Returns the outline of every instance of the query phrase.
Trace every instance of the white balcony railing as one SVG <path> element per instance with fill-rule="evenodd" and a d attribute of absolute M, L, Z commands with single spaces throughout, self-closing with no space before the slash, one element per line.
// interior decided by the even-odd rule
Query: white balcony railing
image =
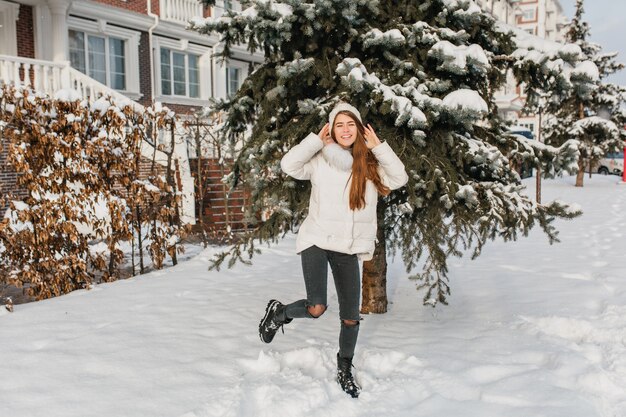
<path fill-rule="evenodd" d="M 194 17 L 203 17 L 203 7 L 199 0 L 160 0 L 160 17 L 162 20 L 175 22 L 185 24 L 185 25 Z"/>
<path fill-rule="evenodd" d="M 21 86 L 31 87 L 36 90 L 48 93 L 56 91 L 60 89 L 69 87 L 69 79 L 65 70 L 68 65 L 64 63 L 57 63 L 12 56 L 8 56 L 0 55 L 0 81 L 9 84 L 13 84 Z"/>
<path fill-rule="evenodd" d="M 63 89 L 71 89 L 76 90 L 89 101 L 93 102 L 103 95 L 107 95 L 124 102 L 131 102 L 127 97 L 91 78 L 70 66 L 69 62 L 53 62 L 13 56 L 0 55 L 0 83 L 12 84 L 31 88 L 37 91 L 53 96 L 56 91 Z M 138 103 L 131 103 L 135 106 L 142 108 Z"/>

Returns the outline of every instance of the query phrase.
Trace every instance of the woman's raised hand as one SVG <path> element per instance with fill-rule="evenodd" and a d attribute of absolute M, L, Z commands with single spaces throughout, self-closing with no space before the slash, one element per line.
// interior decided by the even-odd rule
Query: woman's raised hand
<path fill-rule="evenodd" d="M 318 135 L 324 144 L 324 145 L 328 145 L 329 144 L 334 143 L 334 141 L 331 136 L 330 133 L 330 127 L 329 123 L 326 123 L 321 130 Z"/>
<path fill-rule="evenodd" d="M 365 143 L 368 149 L 371 149 L 381 144 L 381 142 L 374 131 L 370 124 L 369 123 L 366 127 L 365 125 L 364 136 L 366 141 Z"/>

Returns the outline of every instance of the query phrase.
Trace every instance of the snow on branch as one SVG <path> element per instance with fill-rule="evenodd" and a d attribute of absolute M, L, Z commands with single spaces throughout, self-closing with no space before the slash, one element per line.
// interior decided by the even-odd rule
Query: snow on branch
<path fill-rule="evenodd" d="M 542 174 L 546 177 L 552 177 L 562 174 L 563 172 L 574 173 L 578 170 L 578 160 L 580 156 L 579 146 L 580 142 L 574 139 L 570 139 L 561 145 L 557 147 L 545 144 L 535 140 L 530 140 L 520 135 L 511 135 L 517 146 L 511 151 L 510 158 L 522 161 L 528 161 L 535 166 L 541 166 Z"/>
<path fill-rule="evenodd" d="M 443 105 L 452 111 L 457 111 L 465 113 L 468 117 L 480 118 L 482 114 L 487 112 L 488 108 L 487 104 L 481 96 L 476 91 L 468 89 L 460 89 L 450 93 L 443 98 Z"/>
<path fill-rule="evenodd" d="M 398 126 L 406 125 L 411 128 L 418 128 L 426 126 L 427 122 L 427 118 L 421 109 L 413 104 L 410 98 L 395 93 L 393 88 L 386 85 L 374 74 L 369 74 L 367 70 L 358 58 L 346 58 L 338 66 L 336 71 L 348 86 L 355 91 L 361 91 L 366 85 L 375 92 L 380 92 L 383 96 L 383 100 L 391 105 L 391 109 L 397 116 L 395 124 Z M 416 89 L 414 93 L 418 93 Z"/>
<path fill-rule="evenodd" d="M 583 75 L 594 81 L 598 79 L 599 75 L 598 69 L 593 62 L 589 61 L 580 62 L 584 55 L 579 45 L 568 43 L 565 44 L 541 38 L 518 28 L 513 27 L 499 21 L 496 25 L 496 29 L 502 33 L 507 33 L 511 34 L 517 48 L 511 55 L 516 61 L 516 67 L 526 63 L 530 63 L 541 66 L 545 65 L 546 69 L 554 71 L 557 73 L 563 72 L 563 76 L 569 81 L 570 75 Z"/>
<path fill-rule="evenodd" d="M 406 39 L 402 34 L 399 29 L 394 29 L 384 32 L 376 28 L 371 30 L 362 36 L 363 40 L 363 47 L 368 48 L 374 46 L 384 46 L 390 48 L 401 46 L 404 46 Z"/>
<path fill-rule="evenodd" d="M 312 68 L 315 62 L 314 58 L 308 58 L 304 59 L 300 58 L 297 58 L 292 61 L 288 62 L 283 65 L 278 67 L 276 71 L 278 76 L 282 79 L 287 79 L 298 75 Z"/>
<path fill-rule="evenodd" d="M 61 102 L 73 102 L 82 100 L 82 96 L 77 90 L 71 89 L 63 89 L 57 91 L 54 95 L 54 100 Z"/>
<path fill-rule="evenodd" d="M 573 135 L 576 136 L 582 135 L 586 132 L 592 129 L 598 130 L 603 132 L 609 136 L 617 137 L 619 134 L 619 130 L 615 123 L 597 116 L 591 116 L 579 120 L 574 123 L 568 132 Z"/>
<path fill-rule="evenodd" d="M 599 80 L 600 76 L 599 71 L 595 63 L 591 61 L 584 61 L 577 64 L 575 68 L 571 71 L 571 75 L 576 76 L 583 78 L 587 78 L 590 81 L 594 82 Z"/>
<path fill-rule="evenodd" d="M 25 88 L 5 86 L 0 89 L 0 118 L 3 122 L 3 139 L 8 143 L 7 164 L 17 175 L 16 186 L 20 194 L 0 195 L 0 204 L 8 200 L 7 218 L 0 222 L 0 240 L 4 248 L 0 258 L 0 266 L 9 272 L 0 278 L 0 283 L 8 281 L 27 288 L 29 294 L 39 299 L 47 298 L 90 286 L 96 276 L 107 282 L 120 276 L 124 255 L 119 248 L 123 242 L 130 242 L 142 254 L 143 249 L 149 251 L 154 267 L 160 268 L 167 254 L 175 261 L 176 245 L 171 245 L 172 237 L 177 240 L 185 233 L 178 210 L 181 198 L 177 188 L 174 169 L 164 168 L 165 176 L 157 167 L 155 147 L 150 161 L 142 152 L 143 145 L 155 135 L 158 128 L 166 128 L 174 121 L 173 114 L 164 106 L 147 107 L 126 105 L 126 101 L 104 96 L 91 105 L 74 90 L 59 90 L 52 99 Z M 149 174 L 140 172 L 149 165 Z M 140 270 L 145 271 L 141 260 Z"/>
<path fill-rule="evenodd" d="M 565 44 L 545 39 L 527 32 L 521 29 L 509 25 L 502 22 L 496 22 L 496 30 L 504 34 L 509 33 L 513 36 L 517 49 L 516 54 L 523 57 L 530 51 L 534 51 L 538 53 L 537 57 L 551 59 L 562 59 L 566 61 L 573 62 L 579 60 L 582 56 L 582 52 L 579 46 L 574 44 Z"/>
<path fill-rule="evenodd" d="M 442 40 L 434 44 L 428 52 L 429 56 L 436 57 L 441 63 L 439 68 L 457 74 L 465 74 L 469 71 L 468 64 L 479 70 L 485 72 L 491 67 L 489 60 L 481 46 L 474 44 L 457 46 L 446 40 Z"/>

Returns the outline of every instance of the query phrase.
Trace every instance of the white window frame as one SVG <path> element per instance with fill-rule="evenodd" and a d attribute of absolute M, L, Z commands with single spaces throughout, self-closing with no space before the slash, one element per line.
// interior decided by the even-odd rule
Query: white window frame
<path fill-rule="evenodd" d="M 240 89 L 244 81 L 248 75 L 248 70 L 250 63 L 246 61 L 242 61 L 231 59 L 225 62 L 215 63 L 217 64 L 215 72 L 216 75 L 215 80 L 216 84 L 215 89 L 216 97 L 221 98 L 228 98 L 227 71 L 228 68 L 235 68 L 239 69 L 240 82 L 239 85 Z"/>
<path fill-rule="evenodd" d="M 139 65 L 139 45 L 141 33 L 127 29 L 113 26 L 102 20 L 95 22 L 77 18 L 70 16 L 68 19 L 68 31 L 67 35 L 69 39 L 69 30 L 83 32 L 87 35 L 92 35 L 107 38 L 106 46 L 108 46 L 108 37 L 112 37 L 124 40 L 124 45 L 126 86 L 125 90 L 116 90 L 132 99 L 138 99 L 142 97 L 140 90 Z M 67 55 L 69 60 L 69 41 Z M 106 50 L 108 62 L 108 50 Z M 107 73 L 107 79 L 110 74 Z"/>
<path fill-rule="evenodd" d="M 226 96 L 229 97 L 236 94 L 236 93 L 241 87 L 243 76 L 242 78 L 243 72 L 241 67 L 236 65 L 227 65 L 225 69 L 226 91 Z M 237 71 L 237 90 L 233 92 L 230 92 L 230 82 L 231 84 L 230 73 L 231 69 Z"/>
<path fill-rule="evenodd" d="M 190 105 L 204 105 L 211 96 L 210 73 L 212 48 L 190 43 L 185 40 L 176 40 L 155 36 L 153 43 L 154 47 L 155 91 L 155 100 L 167 103 Z M 178 53 L 185 54 L 185 62 L 187 63 L 189 54 L 198 56 L 199 86 L 199 97 L 195 98 L 184 96 L 173 95 L 173 90 L 171 95 L 164 95 L 162 89 L 161 58 L 161 48 L 165 48 Z M 188 95 L 188 78 L 186 78 L 186 90 Z M 188 77 L 188 71 L 185 76 Z"/>
<path fill-rule="evenodd" d="M 89 38 L 98 38 L 104 40 L 104 51 L 105 59 L 104 63 L 105 65 L 104 70 L 105 80 L 104 84 L 118 91 L 124 91 L 125 89 L 120 89 L 112 87 L 112 78 L 111 80 L 112 72 L 111 66 L 110 45 L 111 39 L 119 40 L 123 42 L 125 46 L 126 41 L 117 37 L 100 34 L 96 35 L 91 33 L 69 29 L 68 32 L 73 31 L 84 35 L 83 46 L 83 50 L 85 54 L 85 74 L 91 77 L 90 70 L 94 69 L 93 64 L 89 61 L 89 57 L 91 54 L 89 48 Z M 126 65 L 124 65 L 124 83 L 126 86 L 127 82 Z M 124 48 L 124 63 L 126 60 L 126 48 Z M 71 59 L 71 52 L 70 57 Z"/>
<path fill-rule="evenodd" d="M 200 85 L 199 76 L 199 72 L 200 56 L 186 51 L 185 52 L 172 49 L 161 46 L 158 51 L 160 59 L 163 51 L 168 51 L 170 60 L 170 69 L 169 80 L 172 93 L 167 96 L 195 99 L 200 99 L 200 86 L 198 85 L 198 97 L 191 96 L 190 89 L 190 68 L 189 57 L 194 55 L 197 59 L 198 83 Z M 185 77 L 185 94 L 175 94 L 174 65 L 174 54 L 182 55 L 184 63 L 183 65 Z M 161 94 L 165 95 L 163 92 L 163 79 L 160 79 Z M 162 60 L 161 63 L 161 78 L 163 75 L 163 71 Z"/>

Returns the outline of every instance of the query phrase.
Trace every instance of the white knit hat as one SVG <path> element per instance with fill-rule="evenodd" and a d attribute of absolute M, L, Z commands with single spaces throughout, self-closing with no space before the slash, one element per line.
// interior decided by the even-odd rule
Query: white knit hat
<path fill-rule="evenodd" d="M 339 102 L 329 114 L 329 122 L 331 129 L 334 123 L 334 120 L 339 113 L 343 111 L 348 111 L 354 114 L 361 123 L 363 123 L 361 117 L 360 112 L 356 108 L 349 104 L 344 102 Z"/>

